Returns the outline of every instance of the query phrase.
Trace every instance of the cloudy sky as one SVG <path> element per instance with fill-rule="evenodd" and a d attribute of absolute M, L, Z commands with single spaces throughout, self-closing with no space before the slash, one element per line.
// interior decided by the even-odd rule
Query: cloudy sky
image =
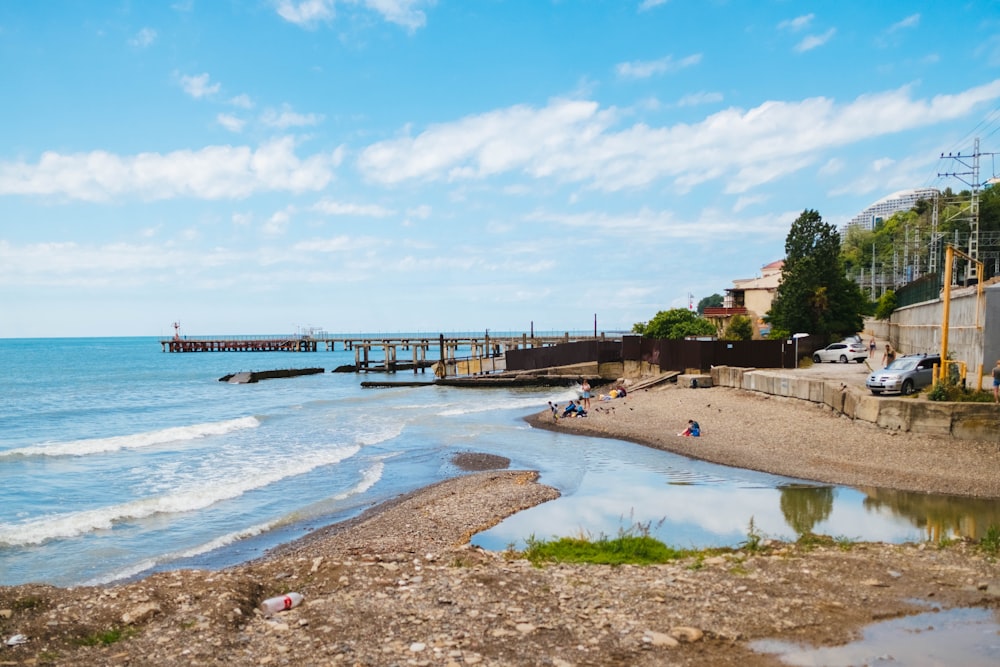
<path fill-rule="evenodd" d="M 0 337 L 168 335 L 175 320 L 186 335 L 288 333 L 315 326 L 334 332 L 590 330 L 626 329 L 665 308 L 684 307 L 781 258 L 788 225 L 807 207 L 839 226 L 875 200 L 902 188 L 964 186 L 938 173 L 956 170 L 940 153 L 1000 149 L 1000 3 L 994 0 L 942 2 L 657 0 L 185 0 L 96 2 L 5 0 L 0 9 Z M 992 158 L 983 158 L 984 181 L 994 170 Z"/>

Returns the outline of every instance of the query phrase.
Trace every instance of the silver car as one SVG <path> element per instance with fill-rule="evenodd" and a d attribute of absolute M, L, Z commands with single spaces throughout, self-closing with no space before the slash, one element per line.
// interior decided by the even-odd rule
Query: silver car
<path fill-rule="evenodd" d="M 814 363 L 831 362 L 847 363 L 852 360 L 862 364 L 868 357 L 869 353 L 867 346 L 860 342 L 855 342 L 843 341 L 845 342 L 834 343 L 822 349 L 814 351 L 813 356 Z"/>
<path fill-rule="evenodd" d="M 912 354 L 899 357 L 883 369 L 876 371 L 869 376 L 866 382 L 866 386 L 875 396 L 885 392 L 898 392 L 903 395 L 908 395 L 933 383 L 933 367 L 940 364 L 940 355 Z"/>

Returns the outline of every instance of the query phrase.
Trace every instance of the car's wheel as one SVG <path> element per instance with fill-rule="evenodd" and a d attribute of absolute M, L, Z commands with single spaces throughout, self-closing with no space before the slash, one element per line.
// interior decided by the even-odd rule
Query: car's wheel
<path fill-rule="evenodd" d="M 901 395 L 910 395 L 914 393 L 915 389 L 913 381 L 908 379 L 903 382 L 901 389 Z"/>
<path fill-rule="evenodd" d="M 865 362 L 867 360 L 864 358 L 857 358 L 856 360 L 855 358 L 856 363 L 860 364 Z"/>
<path fill-rule="evenodd" d="M 845 356 L 847 355 L 841 355 L 839 359 L 840 363 L 846 364 L 847 362 L 848 364 L 848 358 Z"/>
<path fill-rule="evenodd" d="M 813 362 L 816 363 L 822 363 L 822 360 L 820 356 L 818 355 L 814 355 L 813 358 Z"/>
<path fill-rule="evenodd" d="M 877 396 L 881 395 L 882 391 L 880 390 L 876 390 L 872 389 L 871 392 L 873 395 Z"/>

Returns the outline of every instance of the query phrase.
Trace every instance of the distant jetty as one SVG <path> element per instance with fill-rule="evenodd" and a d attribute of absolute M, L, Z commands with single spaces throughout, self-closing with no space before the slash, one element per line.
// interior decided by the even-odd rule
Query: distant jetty
<path fill-rule="evenodd" d="M 295 377 L 299 376 L 308 375 L 321 374 L 326 371 L 322 368 L 303 368 L 301 369 L 287 369 L 264 371 L 242 372 L 226 375 L 220 378 L 219 381 L 234 384 L 242 384 L 255 383 L 261 380 Z"/>

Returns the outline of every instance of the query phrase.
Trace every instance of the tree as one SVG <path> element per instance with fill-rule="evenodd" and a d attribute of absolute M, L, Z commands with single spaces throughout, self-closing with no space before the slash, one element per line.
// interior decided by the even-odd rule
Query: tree
<path fill-rule="evenodd" d="M 817 211 L 806 209 L 792 224 L 785 243 L 786 254 L 780 283 L 768 315 L 774 327 L 786 331 L 807 333 L 824 336 L 853 334 L 861 330 L 866 302 L 858 286 L 846 276 L 841 250 L 840 237 L 834 226 L 824 222 Z"/>
<path fill-rule="evenodd" d="M 751 319 L 745 315 L 734 315 L 726 327 L 724 334 L 723 332 L 722 340 L 733 341 L 744 341 L 751 340 L 753 336 L 753 324 Z"/>
<path fill-rule="evenodd" d="M 688 336 L 715 336 L 716 328 L 711 322 L 684 308 L 675 308 L 664 311 L 660 311 L 646 324 L 636 324 L 633 328 L 634 333 L 640 333 L 646 338 L 669 339 L 682 339 Z"/>
<path fill-rule="evenodd" d="M 887 290 L 879 299 L 874 314 L 874 318 L 881 320 L 887 320 L 891 315 L 897 306 L 896 296 L 894 290 Z"/>
<path fill-rule="evenodd" d="M 722 295 L 715 293 L 700 300 L 697 305 L 697 312 L 700 316 L 704 314 L 705 308 L 710 307 L 723 307 L 724 299 Z"/>

